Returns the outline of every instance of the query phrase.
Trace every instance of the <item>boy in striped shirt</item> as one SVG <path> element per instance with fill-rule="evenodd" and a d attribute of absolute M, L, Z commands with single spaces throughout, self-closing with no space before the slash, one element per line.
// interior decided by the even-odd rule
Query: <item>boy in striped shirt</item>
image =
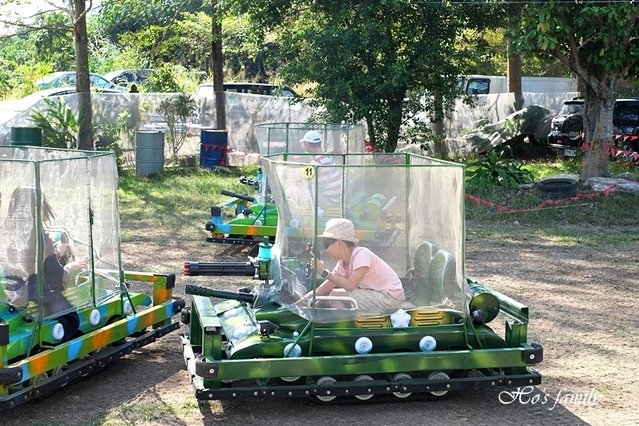
<path fill-rule="evenodd" d="M 341 190 L 342 184 L 340 171 L 338 167 L 318 167 L 319 205 L 323 210 L 339 208 L 341 204 Z M 321 135 L 318 131 L 312 130 L 307 132 L 300 141 L 303 145 L 306 152 L 315 155 L 310 163 L 311 165 L 320 166 L 330 166 L 334 164 L 333 158 L 325 154 L 322 148 L 322 140 Z"/>

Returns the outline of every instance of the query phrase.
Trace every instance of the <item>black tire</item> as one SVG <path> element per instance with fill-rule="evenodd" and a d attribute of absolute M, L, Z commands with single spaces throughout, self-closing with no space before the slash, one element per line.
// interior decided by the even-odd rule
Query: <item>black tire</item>
<path fill-rule="evenodd" d="M 576 180 L 568 178 L 550 178 L 538 182 L 536 186 L 538 193 L 542 199 L 558 199 L 574 197 L 577 193 L 579 182 Z"/>

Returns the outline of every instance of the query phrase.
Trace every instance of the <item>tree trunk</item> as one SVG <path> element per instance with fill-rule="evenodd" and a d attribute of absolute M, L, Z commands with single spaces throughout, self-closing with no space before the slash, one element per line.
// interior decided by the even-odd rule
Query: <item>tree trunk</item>
<path fill-rule="evenodd" d="M 225 99 L 225 95 L 223 87 L 223 82 L 224 78 L 223 73 L 222 29 L 221 24 L 222 17 L 218 10 L 218 0 L 212 0 L 213 13 L 212 26 L 212 38 L 213 80 L 213 84 L 216 112 L 216 129 L 226 129 Z"/>
<path fill-rule="evenodd" d="M 373 118 L 370 114 L 366 114 L 365 117 L 366 127 L 367 125 L 368 142 L 374 151 L 379 148 L 378 145 L 376 130 Z"/>
<path fill-rule="evenodd" d="M 508 91 L 514 94 L 515 104 L 515 108 L 518 110 L 523 107 L 522 80 L 522 64 L 520 55 L 512 51 L 512 40 L 509 38 L 507 42 L 508 59 L 507 63 L 508 81 Z"/>
<path fill-rule="evenodd" d="M 577 88 L 578 96 L 583 97 L 584 97 L 587 89 L 587 86 L 585 82 L 582 78 L 578 77 L 577 78 Z"/>
<path fill-rule="evenodd" d="M 434 111 L 431 123 L 430 128 L 434 135 L 438 137 L 431 145 L 434 156 L 438 158 L 447 158 L 447 151 L 445 143 L 444 144 L 446 133 L 445 135 L 444 114 L 443 99 L 439 91 L 433 89 L 433 107 Z"/>
<path fill-rule="evenodd" d="M 74 39 L 76 66 L 76 88 L 78 99 L 78 106 L 79 110 L 78 121 L 79 130 L 78 139 L 78 148 L 85 150 L 93 150 L 94 148 L 92 133 L 92 109 L 90 91 L 89 69 L 88 60 L 88 41 L 86 23 L 85 0 L 74 0 L 74 12 L 73 23 Z"/>
<path fill-rule="evenodd" d="M 606 176 L 608 172 L 609 158 L 613 132 L 612 119 L 616 95 L 617 79 L 611 76 L 607 76 L 600 80 L 593 79 L 586 87 L 584 125 L 585 134 L 584 153 L 584 165 L 581 175 L 582 181 L 591 177 Z"/>
<path fill-rule="evenodd" d="M 387 131 L 386 140 L 384 144 L 384 152 L 390 153 L 395 152 L 399 137 L 399 133 L 402 121 L 402 105 L 401 100 L 397 102 L 389 102 L 388 116 L 386 117 Z"/>

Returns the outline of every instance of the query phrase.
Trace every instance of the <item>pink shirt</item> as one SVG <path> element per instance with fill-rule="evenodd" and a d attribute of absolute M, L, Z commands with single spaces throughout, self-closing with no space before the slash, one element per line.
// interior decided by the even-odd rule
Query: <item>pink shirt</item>
<path fill-rule="evenodd" d="M 353 271 L 367 265 L 369 269 L 358 284 L 358 288 L 369 289 L 387 293 L 394 298 L 398 300 L 405 300 L 404 291 L 399 277 L 393 269 L 384 261 L 370 250 L 364 247 L 354 247 L 348 268 L 344 268 L 340 259 L 332 272 L 336 275 L 347 278 L 351 275 Z"/>

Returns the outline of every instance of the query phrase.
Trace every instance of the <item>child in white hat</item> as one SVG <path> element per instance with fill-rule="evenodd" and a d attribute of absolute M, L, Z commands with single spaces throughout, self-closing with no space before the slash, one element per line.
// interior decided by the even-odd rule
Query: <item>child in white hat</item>
<path fill-rule="evenodd" d="M 369 249 L 357 246 L 359 241 L 355 236 L 353 223 L 349 219 L 339 218 L 332 218 L 327 223 L 324 233 L 319 236 L 322 240 L 326 252 L 332 259 L 338 262 L 332 271 L 325 269 L 322 260 L 317 261 L 318 270 L 322 269 L 321 276 L 325 281 L 315 289 L 315 296 L 350 296 L 358 302 L 358 307 L 362 309 L 381 308 L 395 309 L 406 305 L 404 291 L 399 276 L 387 263 Z M 314 294 L 311 290 L 305 296 L 305 300 L 310 300 Z"/>

